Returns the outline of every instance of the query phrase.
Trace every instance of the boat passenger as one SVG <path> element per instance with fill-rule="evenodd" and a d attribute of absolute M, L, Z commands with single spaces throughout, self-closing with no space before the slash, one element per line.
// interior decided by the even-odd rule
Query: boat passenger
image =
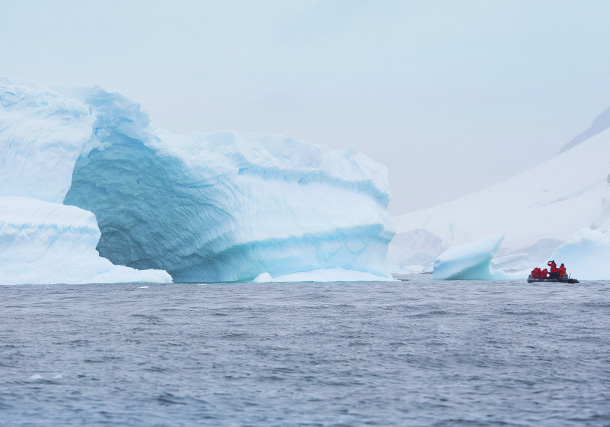
<path fill-rule="evenodd" d="M 536 267 L 532 272 L 531 274 L 533 278 L 541 278 L 541 271 L 539 267 Z"/>
<path fill-rule="evenodd" d="M 548 269 L 545 268 L 545 269 L 541 271 L 540 276 L 540 278 L 546 279 L 548 275 L 549 274 Z"/>
<path fill-rule="evenodd" d="M 565 275 L 567 270 L 563 263 L 562 263 L 560 267 L 558 269 L 559 274 L 560 278 L 564 276 Z"/>
<path fill-rule="evenodd" d="M 549 265 L 550 267 L 550 275 L 549 277 L 553 279 L 558 279 L 559 277 L 559 273 L 557 267 L 557 266 L 554 260 L 547 262 L 548 267 Z"/>

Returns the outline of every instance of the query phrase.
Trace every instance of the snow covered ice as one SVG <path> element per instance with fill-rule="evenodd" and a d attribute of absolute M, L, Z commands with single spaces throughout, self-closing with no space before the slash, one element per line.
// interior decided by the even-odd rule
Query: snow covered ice
<path fill-rule="evenodd" d="M 41 201 L 33 198 L 0 197 L 0 284 L 90 283 L 135 282 L 171 282 L 171 277 L 163 271 L 139 271 L 127 267 L 114 265 L 109 261 L 101 257 L 95 249 L 100 233 L 93 214 L 75 207 Z"/>
<path fill-rule="evenodd" d="M 358 282 L 390 281 L 394 279 L 383 277 L 369 273 L 338 268 L 331 269 L 321 269 L 305 272 L 294 273 L 277 277 L 273 277 L 268 273 L 263 273 L 256 277 L 253 282 L 257 283 L 280 282 L 278 283 L 295 282 L 338 282 L 343 281 Z"/>
<path fill-rule="evenodd" d="M 280 135 L 260 135 L 229 131 L 177 134 L 153 127 L 139 105 L 118 94 L 95 88 L 62 90 L 61 94 L 35 84 L 0 78 L 0 283 L 84 283 L 105 281 L 166 282 L 172 280 L 193 282 L 271 280 L 336 280 L 338 274 L 347 280 L 391 278 L 389 272 L 434 272 L 435 277 L 519 277 L 552 257 L 566 264 L 571 273 L 584 279 L 610 277 L 601 265 L 607 250 L 607 233 L 610 228 L 610 132 L 607 111 L 597 118 L 589 129 L 569 143 L 559 155 L 522 174 L 487 189 L 439 206 L 395 217 L 396 237 L 387 209 L 390 193 L 386 169 L 354 149 L 341 151 Z M 487 246 L 481 242 L 503 234 L 502 246 Z M 450 252 L 454 248 L 473 243 L 468 252 Z M 599 257 L 595 267 L 585 260 Z"/>
<path fill-rule="evenodd" d="M 94 117 L 88 107 L 76 100 L 67 99 L 39 85 L 0 78 L 0 196 L 21 196 L 61 204 L 71 184 L 72 173 L 76 160 L 91 137 L 93 130 Z"/>
<path fill-rule="evenodd" d="M 89 108 L 78 101 L 64 98 L 38 85 L 0 79 L 0 284 L 83 283 L 102 283 L 123 281 L 144 282 L 169 282 L 172 278 L 164 271 L 141 271 L 113 264 L 99 255 L 95 248 L 100 236 L 95 217 L 91 212 L 61 204 L 70 186 L 74 163 L 92 135 L 94 119 Z"/>
<path fill-rule="evenodd" d="M 232 132 L 196 133 L 177 135 L 153 127 L 138 105 L 118 94 L 107 93 L 99 88 L 65 91 L 63 96 L 40 86 L 4 79 L 0 81 L 0 196 L 17 196 L 30 199 L 24 217 L 0 216 L 3 227 L 35 224 L 43 202 L 53 203 L 54 221 L 68 224 L 74 219 L 87 224 L 82 234 L 71 233 L 73 248 L 87 247 L 91 256 L 96 248 L 100 255 L 120 267 L 114 281 L 168 281 L 163 269 L 178 281 L 213 281 L 252 280 L 265 271 L 274 277 L 313 270 L 338 268 L 363 272 L 387 278 L 386 251 L 394 232 L 386 209 L 390 196 L 386 168 L 373 162 L 354 149 L 340 151 L 279 135 L 260 135 Z M 31 234 L 29 239 L 21 238 L 21 248 L 28 241 L 38 249 L 56 250 L 49 239 Z M 62 257 L 53 257 L 68 270 L 83 261 L 67 249 Z M 79 276 L 82 282 L 99 281 L 101 268 L 90 263 L 91 270 Z M 0 264 L 14 275 L 20 268 L 15 257 L 2 257 Z M 2 236 L 2 254 L 14 253 L 14 242 Z M 2 279 L 11 282 L 26 280 L 23 276 Z M 4 199 L 4 206 L 10 207 L 16 199 Z M 67 280 L 55 276 L 49 283 Z"/>
<path fill-rule="evenodd" d="M 397 234 L 389 249 L 389 261 L 393 272 L 409 272 L 424 269 L 449 248 L 476 241 L 490 235 L 502 234 L 506 237 L 491 263 L 493 269 L 507 273 L 528 272 L 535 266 L 545 265 L 557 247 L 572 239 L 575 233 L 584 228 L 604 233 L 610 229 L 610 129 L 601 125 L 596 127 L 593 138 L 585 140 L 534 168 L 506 181 L 465 197 L 430 208 L 394 217 Z M 603 267 L 599 266 L 595 270 L 598 278 L 610 278 L 610 274 L 602 273 Z M 604 113 L 596 122 L 602 123 L 608 113 Z M 559 256 L 555 256 L 557 262 L 567 262 Z"/>

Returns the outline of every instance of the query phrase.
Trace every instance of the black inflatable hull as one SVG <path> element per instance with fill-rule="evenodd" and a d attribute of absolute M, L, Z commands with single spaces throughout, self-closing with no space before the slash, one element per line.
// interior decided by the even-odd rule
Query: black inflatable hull
<path fill-rule="evenodd" d="M 535 278 L 530 275 L 527 280 L 528 283 L 541 282 L 549 282 L 570 283 L 578 283 L 580 282 L 576 279 L 572 278 L 557 279 L 551 278 Z"/>

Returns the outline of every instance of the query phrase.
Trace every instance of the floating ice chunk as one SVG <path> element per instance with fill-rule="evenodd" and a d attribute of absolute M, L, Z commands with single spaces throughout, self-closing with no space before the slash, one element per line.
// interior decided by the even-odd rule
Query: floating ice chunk
<path fill-rule="evenodd" d="M 274 280 L 272 276 L 269 273 L 265 272 L 260 274 L 252 281 L 255 283 L 264 283 L 273 282 Z"/>
<path fill-rule="evenodd" d="M 307 272 L 302 272 L 279 276 L 274 278 L 268 273 L 263 273 L 258 276 L 252 281 L 257 283 L 268 282 L 351 282 L 362 281 L 366 282 L 393 281 L 394 279 L 386 276 L 382 276 L 360 271 L 348 270 L 340 268 L 335 268 L 331 269 L 320 269 Z"/>
<path fill-rule="evenodd" d="M 507 279 L 510 277 L 502 272 L 491 270 L 490 265 L 493 256 L 499 249 L 503 239 L 504 235 L 492 235 L 485 238 L 469 243 L 451 248 L 443 253 L 434 261 L 433 268 L 433 278 L 441 280 L 502 280 Z"/>
<path fill-rule="evenodd" d="M 42 375 L 38 374 L 35 374 L 28 378 L 28 380 L 33 381 L 38 381 L 42 379 L 43 379 Z"/>
<path fill-rule="evenodd" d="M 578 279 L 593 280 L 605 280 L 610 279 L 610 231 L 604 232 L 588 229 L 583 229 L 576 233 L 572 239 L 558 247 L 550 257 L 558 263 L 564 263 L 569 274 Z"/>

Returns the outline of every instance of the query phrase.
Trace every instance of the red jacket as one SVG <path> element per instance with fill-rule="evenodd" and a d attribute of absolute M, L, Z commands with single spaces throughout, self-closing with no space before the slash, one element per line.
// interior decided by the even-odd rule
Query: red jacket
<path fill-rule="evenodd" d="M 547 278 L 548 274 L 548 271 L 545 267 L 545 269 L 541 271 L 541 276 L 539 277 L 543 278 Z"/>
<path fill-rule="evenodd" d="M 560 276 L 564 276 L 566 274 L 566 270 L 567 270 L 565 266 L 561 266 L 563 267 L 559 267 L 558 271 L 559 271 Z"/>
<path fill-rule="evenodd" d="M 551 261 L 546 264 L 551 267 L 550 270 L 551 273 L 555 273 L 559 271 L 558 270 L 555 262 Z"/>

